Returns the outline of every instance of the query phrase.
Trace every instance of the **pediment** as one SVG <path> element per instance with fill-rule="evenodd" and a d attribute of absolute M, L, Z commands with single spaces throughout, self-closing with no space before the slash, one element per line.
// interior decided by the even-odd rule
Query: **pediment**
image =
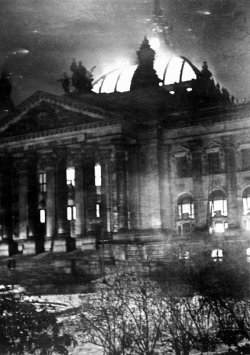
<path fill-rule="evenodd" d="M 175 156 L 182 156 L 187 155 L 189 154 L 189 150 L 188 148 L 181 145 L 180 145 L 176 147 L 172 150 L 171 154 Z"/>
<path fill-rule="evenodd" d="M 209 142 L 204 146 L 206 147 L 204 147 L 206 151 L 210 151 L 217 150 L 221 148 L 222 144 L 219 140 L 213 140 Z"/>
<path fill-rule="evenodd" d="M 78 126 L 85 124 L 102 122 L 109 118 L 105 113 L 89 107 L 76 105 L 68 100 L 61 97 L 57 97 L 53 95 L 39 94 L 36 99 L 33 97 L 32 103 L 25 107 L 25 102 L 18 107 L 17 110 L 0 121 L 0 137 L 4 138 L 8 137 L 24 135 L 31 133 L 35 133 L 70 127 Z"/>

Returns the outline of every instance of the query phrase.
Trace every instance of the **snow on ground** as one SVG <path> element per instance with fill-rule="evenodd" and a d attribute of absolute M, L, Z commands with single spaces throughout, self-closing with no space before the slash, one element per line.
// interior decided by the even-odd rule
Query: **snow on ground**
<path fill-rule="evenodd" d="M 73 351 L 68 354 L 72 355 L 103 355 L 103 350 L 99 347 L 95 345 L 91 344 L 85 344 L 84 346 L 80 346 L 76 347 Z"/>

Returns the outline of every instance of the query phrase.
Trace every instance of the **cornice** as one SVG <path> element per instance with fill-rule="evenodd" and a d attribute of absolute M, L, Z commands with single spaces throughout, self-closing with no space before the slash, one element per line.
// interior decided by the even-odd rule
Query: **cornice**
<path fill-rule="evenodd" d="M 31 133 L 25 134 L 26 135 L 13 136 L 0 139 L 0 146 L 5 145 L 9 143 L 20 142 L 26 142 L 30 140 L 36 140 L 40 138 L 46 138 L 44 137 L 50 138 L 53 140 L 58 138 L 60 135 L 62 139 L 66 139 L 72 133 L 80 133 L 82 130 L 82 135 L 90 133 L 85 131 L 87 131 L 90 129 L 95 129 L 102 128 L 110 126 L 110 127 L 121 126 L 122 122 L 118 120 L 110 120 L 106 121 L 89 123 L 64 128 L 60 128 Z"/>

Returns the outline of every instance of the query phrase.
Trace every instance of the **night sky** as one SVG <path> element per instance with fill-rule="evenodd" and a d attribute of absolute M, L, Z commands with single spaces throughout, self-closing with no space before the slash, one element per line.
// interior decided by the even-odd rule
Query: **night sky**
<path fill-rule="evenodd" d="M 249 14 L 250 1 L 244 0 L 160 0 L 163 15 L 159 27 L 153 18 L 154 0 L 0 0 L 1 15 L 0 30 L 1 35 L 0 48 L 0 65 L 10 72 L 13 85 L 13 99 L 16 104 L 38 90 L 43 90 L 62 95 L 60 85 L 57 81 L 61 76 L 63 71 L 68 71 L 73 57 L 81 61 L 89 69 L 96 64 L 95 78 L 117 67 L 134 63 L 136 59 L 136 52 L 145 34 L 149 37 L 158 37 L 161 41 L 161 49 L 165 51 L 188 57 L 194 64 L 200 67 L 203 61 L 207 60 L 210 68 L 218 80 L 234 95 L 240 99 L 244 97 L 250 99 L 250 18 Z"/>

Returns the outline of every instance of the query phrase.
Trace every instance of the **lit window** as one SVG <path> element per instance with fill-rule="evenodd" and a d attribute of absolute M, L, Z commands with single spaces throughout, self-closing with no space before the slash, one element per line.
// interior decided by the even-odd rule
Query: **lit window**
<path fill-rule="evenodd" d="M 75 168 L 71 167 L 69 167 L 68 169 L 67 167 L 66 173 L 67 185 L 75 186 Z"/>
<path fill-rule="evenodd" d="M 72 220 L 76 220 L 76 206 L 68 206 L 67 209 L 67 220 L 72 221 Z"/>
<path fill-rule="evenodd" d="M 220 263 L 223 259 L 223 250 L 221 249 L 216 249 L 212 251 L 211 256 L 215 262 L 219 261 Z"/>
<path fill-rule="evenodd" d="M 185 219 L 194 218 L 194 204 L 193 200 L 191 196 L 186 195 L 178 199 L 178 215 L 179 219 Z"/>
<path fill-rule="evenodd" d="M 101 186 L 101 166 L 100 164 L 96 164 L 95 167 L 95 185 L 96 187 Z"/>
<path fill-rule="evenodd" d="M 46 192 L 46 173 L 42 172 L 44 173 L 39 173 L 39 192 Z"/>
<path fill-rule="evenodd" d="M 245 189 L 243 193 L 243 215 L 247 215 L 249 214 L 250 216 L 250 187 L 249 187 Z"/>
<path fill-rule="evenodd" d="M 225 195 L 222 191 L 216 190 L 218 191 L 214 191 L 210 196 L 209 205 L 212 218 L 213 217 L 227 216 L 227 201 Z"/>
<path fill-rule="evenodd" d="M 250 248 L 247 248 L 246 251 L 246 261 L 249 262 L 250 262 Z"/>
<path fill-rule="evenodd" d="M 96 217 L 99 218 L 100 216 L 100 204 L 96 204 Z"/>
<path fill-rule="evenodd" d="M 179 255 L 179 259 L 181 260 L 185 259 L 183 260 L 188 260 L 190 255 L 189 256 L 189 252 L 187 251 L 183 252 L 180 252 Z"/>
<path fill-rule="evenodd" d="M 248 219 L 244 221 L 244 228 L 245 230 L 250 231 L 250 220 Z"/>
<path fill-rule="evenodd" d="M 224 233 L 225 229 L 224 222 L 220 221 L 216 222 L 215 221 L 215 225 L 214 229 L 216 233 Z"/>
<path fill-rule="evenodd" d="M 39 210 L 39 213 L 40 223 L 43 223 L 43 225 L 46 221 L 46 211 L 44 209 L 40 209 L 42 210 Z"/>

